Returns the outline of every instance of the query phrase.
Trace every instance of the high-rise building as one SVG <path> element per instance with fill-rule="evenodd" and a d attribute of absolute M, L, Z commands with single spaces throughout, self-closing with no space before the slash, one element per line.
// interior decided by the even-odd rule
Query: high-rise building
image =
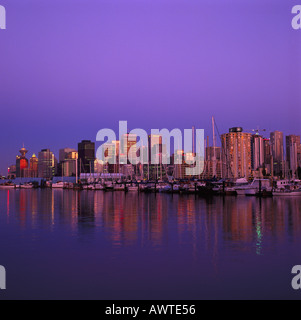
<path fill-rule="evenodd" d="M 249 178 L 251 175 L 251 140 L 252 134 L 244 132 L 241 127 L 235 127 L 229 129 L 229 133 L 221 134 L 222 146 L 222 159 L 223 167 L 222 171 L 225 178 L 238 178 L 242 177 Z"/>
<path fill-rule="evenodd" d="M 290 136 L 286 136 L 286 155 L 287 167 L 289 171 L 290 176 L 294 178 L 295 176 L 296 178 L 297 169 L 299 165 L 298 162 L 298 151 L 300 151 L 300 136 L 294 135 L 288 135 Z"/>
<path fill-rule="evenodd" d="M 256 170 L 262 167 L 264 164 L 265 155 L 264 150 L 264 140 L 262 136 L 258 134 L 253 134 L 251 140 L 252 160 L 252 169 L 255 170 Z"/>
<path fill-rule="evenodd" d="M 42 149 L 40 153 L 39 151 L 38 158 L 38 177 L 45 179 L 51 179 L 56 173 L 57 160 L 55 158 L 54 154 L 48 149 Z"/>
<path fill-rule="evenodd" d="M 33 155 L 30 159 L 30 176 L 34 178 L 38 177 L 38 159 L 34 153 Z"/>
<path fill-rule="evenodd" d="M 120 143 L 120 162 L 124 164 L 130 164 L 137 156 L 137 135 L 128 133 L 122 135 Z M 125 160 L 127 157 L 127 161 Z"/>
<path fill-rule="evenodd" d="M 91 140 L 83 140 L 82 142 L 78 143 L 78 159 L 79 173 L 94 173 L 95 150 L 95 143 L 90 141 Z"/>
<path fill-rule="evenodd" d="M 27 160 L 26 155 L 28 151 L 28 150 L 25 149 L 24 146 L 19 151 L 21 155 L 16 157 L 16 177 L 25 177 L 24 172 L 28 167 L 28 158 Z"/>
<path fill-rule="evenodd" d="M 283 132 L 277 131 L 275 131 L 270 133 L 270 141 L 273 160 L 274 175 L 277 176 L 283 176 L 284 174 L 284 159 L 283 138 Z"/>
<path fill-rule="evenodd" d="M 166 150 L 164 150 L 164 155 L 163 152 L 163 145 L 162 143 L 163 139 L 161 135 L 152 134 L 148 136 L 148 161 L 149 163 L 146 167 L 144 164 L 144 170 L 145 172 L 147 168 L 147 174 L 150 180 L 162 179 L 162 178 L 164 174 L 164 168 L 162 164 L 163 162 L 163 156 L 166 156 Z M 165 163 L 166 162 L 166 158 L 164 158 Z"/>
<path fill-rule="evenodd" d="M 76 165 L 78 156 L 78 152 L 74 149 L 70 148 L 59 149 L 59 156 L 58 175 L 61 176 L 68 177 L 75 176 L 76 174 Z"/>
<path fill-rule="evenodd" d="M 173 175 L 175 179 L 189 179 L 193 177 L 187 173 L 186 169 L 191 168 L 192 168 L 196 165 L 192 164 L 194 162 L 195 154 L 191 152 L 184 153 L 184 151 L 182 150 L 176 150 L 172 157 L 171 157 L 174 170 L 173 171 Z"/>
<path fill-rule="evenodd" d="M 105 158 L 107 159 L 107 163 L 104 164 L 104 168 L 106 173 L 120 173 L 119 152 L 120 154 L 120 141 L 116 140 L 109 143 L 104 144 L 104 146 L 105 150 L 103 150 Z"/>
<path fill-rule="evenodd" d="M 66 160 L 67 159 L 73 158 L 72 153 L 76 153 L 77 155 L 77 150 L 70 148 L 63 148 L 65 149 L 60 149 L 59 152 L 59 161 L 60 163 Z M 71 157 L 70 155 L 71 153 Z"/>
<path fill-rule="evenodd" d="M 273 175 L 273 157 L 271 151 L 270 139 L 269 138 L 265 138 L 263 139 L 264 149 L 264 165 L 265 175 Z"/>

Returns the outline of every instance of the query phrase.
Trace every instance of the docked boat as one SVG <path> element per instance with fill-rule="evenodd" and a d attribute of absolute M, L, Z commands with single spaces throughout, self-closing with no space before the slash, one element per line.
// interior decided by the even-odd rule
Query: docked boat
<path fill-rule="evenodd" d="M 196 189 L 194 185 L 190 184 L 185 184 L 179 187 L 179 192 L 185 194 L 189 194 L 196 193 Z"/>
<path fill-rule="evenodd" d="M 34 187 L 32 183 L 25 183 L 27 184 L 22 184 L 20 185 L 20 189 L 32 189 Z"/>
<path fill-rule="evenodd" d="M 64 187 L 64 182 L 56 182 L 58 183 L 53 183 L 52 186 L 52 188 L 56 188 L 59 189 L 59 188 L 63 189 Z"/>
<path fill-rule="evenodd" d="M 245 178 L 239 178 L 238 180 L 237 178 L 234 188 L 235 190 L 237 195 L 245 195 L 245 191 L 250 185 L 247 179 Z"/>
<path fill-rule="evenodd" d="M 114 191 L 114 186 L 112 182 L 110 181 L 106 182 L 104 184 L 104 190 L 107 191 Z"/>
<path fill-rule="evenodd" d="M 292 190 L 286 189 L 276 189 L 272 192 L 273 196 L 301 196 L 301 189 Z"/>
<path fill-rule="evenodd" d="M 128 186 L 127 189 L 129 191 L 135 192 L 138 191 L 138 186 L 134 185 L 130 186 Z"/>
<path fill-rule="evenodd" d="M 237 192 L 234 186 L 228 186 L 224 188 L 224 191 L 225 195 L 237 195 Z"/>
<path fill-rule="evenodd" d="M 95 190 L 95 186 L 92 184 L 86 184 L 88 185 L 84 185 L 83 188 L 85 190 Z"/>
<path fill-rule="evenodd" d="M 98 183 L 96 183 L 94 187 L 95 187 L 95 190 L 104 190 L 104 186 L 102 184 Z"/>
<path fill-rule="evenodd" d="M 252 182 L 252 183 L 236 188 L 236 192 L 240 194 L 241 195 L 243 194 L 247 196 L 254 196 L 262 193 L 263 194 L 269 194 L 272 190 L 271 186 L 270 185 L 270 180 L 268 179 L 254 179 Z"/>
<path fill-rule="evenodd" d="M 15 185 L 11 182 L 6 182 L 8 183 L 0 184 L 0 189 L 14 189 L 15 187 Z"/>

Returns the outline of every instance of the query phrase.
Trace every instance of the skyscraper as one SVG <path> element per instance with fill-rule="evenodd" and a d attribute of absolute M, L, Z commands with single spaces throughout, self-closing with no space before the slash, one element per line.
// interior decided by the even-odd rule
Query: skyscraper
<path fill-rule="evenodd" d="M 252 160 L 252 169 L 255 170 L 259 169 L 260 168 L 264 165 L 264 140 L 262 136 L 258 134 L 253 134 L 251 140 Z"/>
<path fill-rule="evenodd" d="M 245 133 L 241 127 L 235 127 L 229 129 L 229 133 L 221 134 L 222 145 L 222 149 L 223 177 L 228 178 L 238 178 L 243 177 L 248 178 L 251 174 L 251 133 Z"/>
<path fill-rule="evenodd" d="M 162 159 L 163 161 L 163 151 L 162 136 L 160 135 L 152 134 L 148 136 L 148 158 L 149 164 L 147 168 L 148 172 L 147 174 L 151 180 L 160 179 L 162 179 L 163 174 Z M 166 151 L 165 149 L 165 154 L 164 156 L 166 156 Z"/>
<path fill-rule="evenodd" d="M 62 176 L 68 177 L 77 175 L 76 174 L 76 160 L 78 157 L 78 153 L 75 149 L 67 148 L 63 148 L 65 149 L 60 149 L 59 154 L 59 161 L 60 159 L 59 169 L 60 169 L 58 174 Z"/>
<path fill-rule="evenodd" d="M 40 153 L 39 151 L 38 158 L 38 177 L 46 179 L 51 179 L 56 173 L 56 168 L 57 162 L 55 158 L 53 153 L 48 149 L 42 149 Z"/>
<path fill-rule="evenodd" d="M 137 145 L 136 147 L 137 141 L 137 135 L 128 133 L 127 134 L 123 134 L 120 143 L 120 154 L 121 162 L 125 164 L 128 163 L 137 157 Z M 125 160 L 127 157 L 127 161 Z"/>
<path fill-rule="evenodd" d="M 300 136 L 294 135 L 288 135 L 290 136 L 286 136 L 286 155 L 287 167 L 289 171 L 291 177 L 295 178 L 296 176 L 296 172 L 299 165 L 298 160 L 298 153 L 300 149 Z"/>
<path fill-rule="evenodd" d="M 91 140 L 83 140 L 82 142 L 78 143 L 78 159 L 79 173 L 94 173 L 95 150 L 95 143 L 90 141 Z"/>
<path fill-rule="evenodd" d="M 111 173 L 120 173 L 119 152 L 120 154 L 120 141 L 116 140 L 115 140 L 110 143 L 106 143 L 105 145 L 105 149 L 103 151 L 106 158 L 108 162 L 104 164 L 106 172 Z"/>
<path fill-rule="evenodd" d="M 30 159 L 30 176 L 34 178 L 38 177 L 38 159 L 34 153 L 33 155 Z"/>
<path fill-rule="evenodd" d="M 284 159 L 283 138 L 283 132 L 277 131 L 275 131 L 270 133 L 270 140 L 271 148 L 273 159 L 274 175 L 279 176 L 284 174 Z"/>
<path fill-rule="evenodd" d="M 24 172 L 28 167 L 28 158 L 27 160 L 26 155 L 28 151 L 28 150 L 25 149 L 24 146 L 19 151 L 21 155 L 16 157 L 16 177 L 25 177 Z"/>

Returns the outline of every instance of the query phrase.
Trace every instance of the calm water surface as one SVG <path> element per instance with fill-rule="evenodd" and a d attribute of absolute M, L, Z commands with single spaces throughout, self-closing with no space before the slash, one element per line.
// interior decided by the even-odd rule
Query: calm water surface
<path fill-rule="evenodd" d="M 262 199 L 243 197 L 216 197 L 205 199 L 192 195 L 144 194 L 94 191 L 38 190 L 0 190 L 0 265 L 5 266 L 7 273 L 7 290 L 0 290 L 0 299 L 280 299 L 301 299 L 301 290 L 295 292 L 291 286 L 291 270 L 294 265 L 301 264 L 301 198 L 278 198 Z"/>

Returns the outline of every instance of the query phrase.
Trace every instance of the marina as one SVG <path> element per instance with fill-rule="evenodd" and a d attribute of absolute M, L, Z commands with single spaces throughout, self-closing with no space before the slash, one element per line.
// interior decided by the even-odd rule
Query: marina
<path fill-rule="evenodd" d="M 255 196 L 259 197 L 276 196 L 301 196 L 301 180 L 281 180 L 271 181 L 268 179 L 260 179 L 256 178 L 252 181 L 242 178 L 237 179 L 235 182 L 222 180 L 218 181 L 136 181 L 105 179 L 89 179 L 89 183 L 86 179 L 77 181 L 79 183 L 68 182 L 64 182 L 57 178 L 57 182 L 48 181 L 42 182 L 40 186 L 36 181 L 16 184 L 11 181 L 0 184 L 0 189 L 22 189 L 43 188 L 64 189 L 90 191 L 132 192 L 182 194 L 193 194 L 207 197 L 219 195 L 222 196 Z"/>

